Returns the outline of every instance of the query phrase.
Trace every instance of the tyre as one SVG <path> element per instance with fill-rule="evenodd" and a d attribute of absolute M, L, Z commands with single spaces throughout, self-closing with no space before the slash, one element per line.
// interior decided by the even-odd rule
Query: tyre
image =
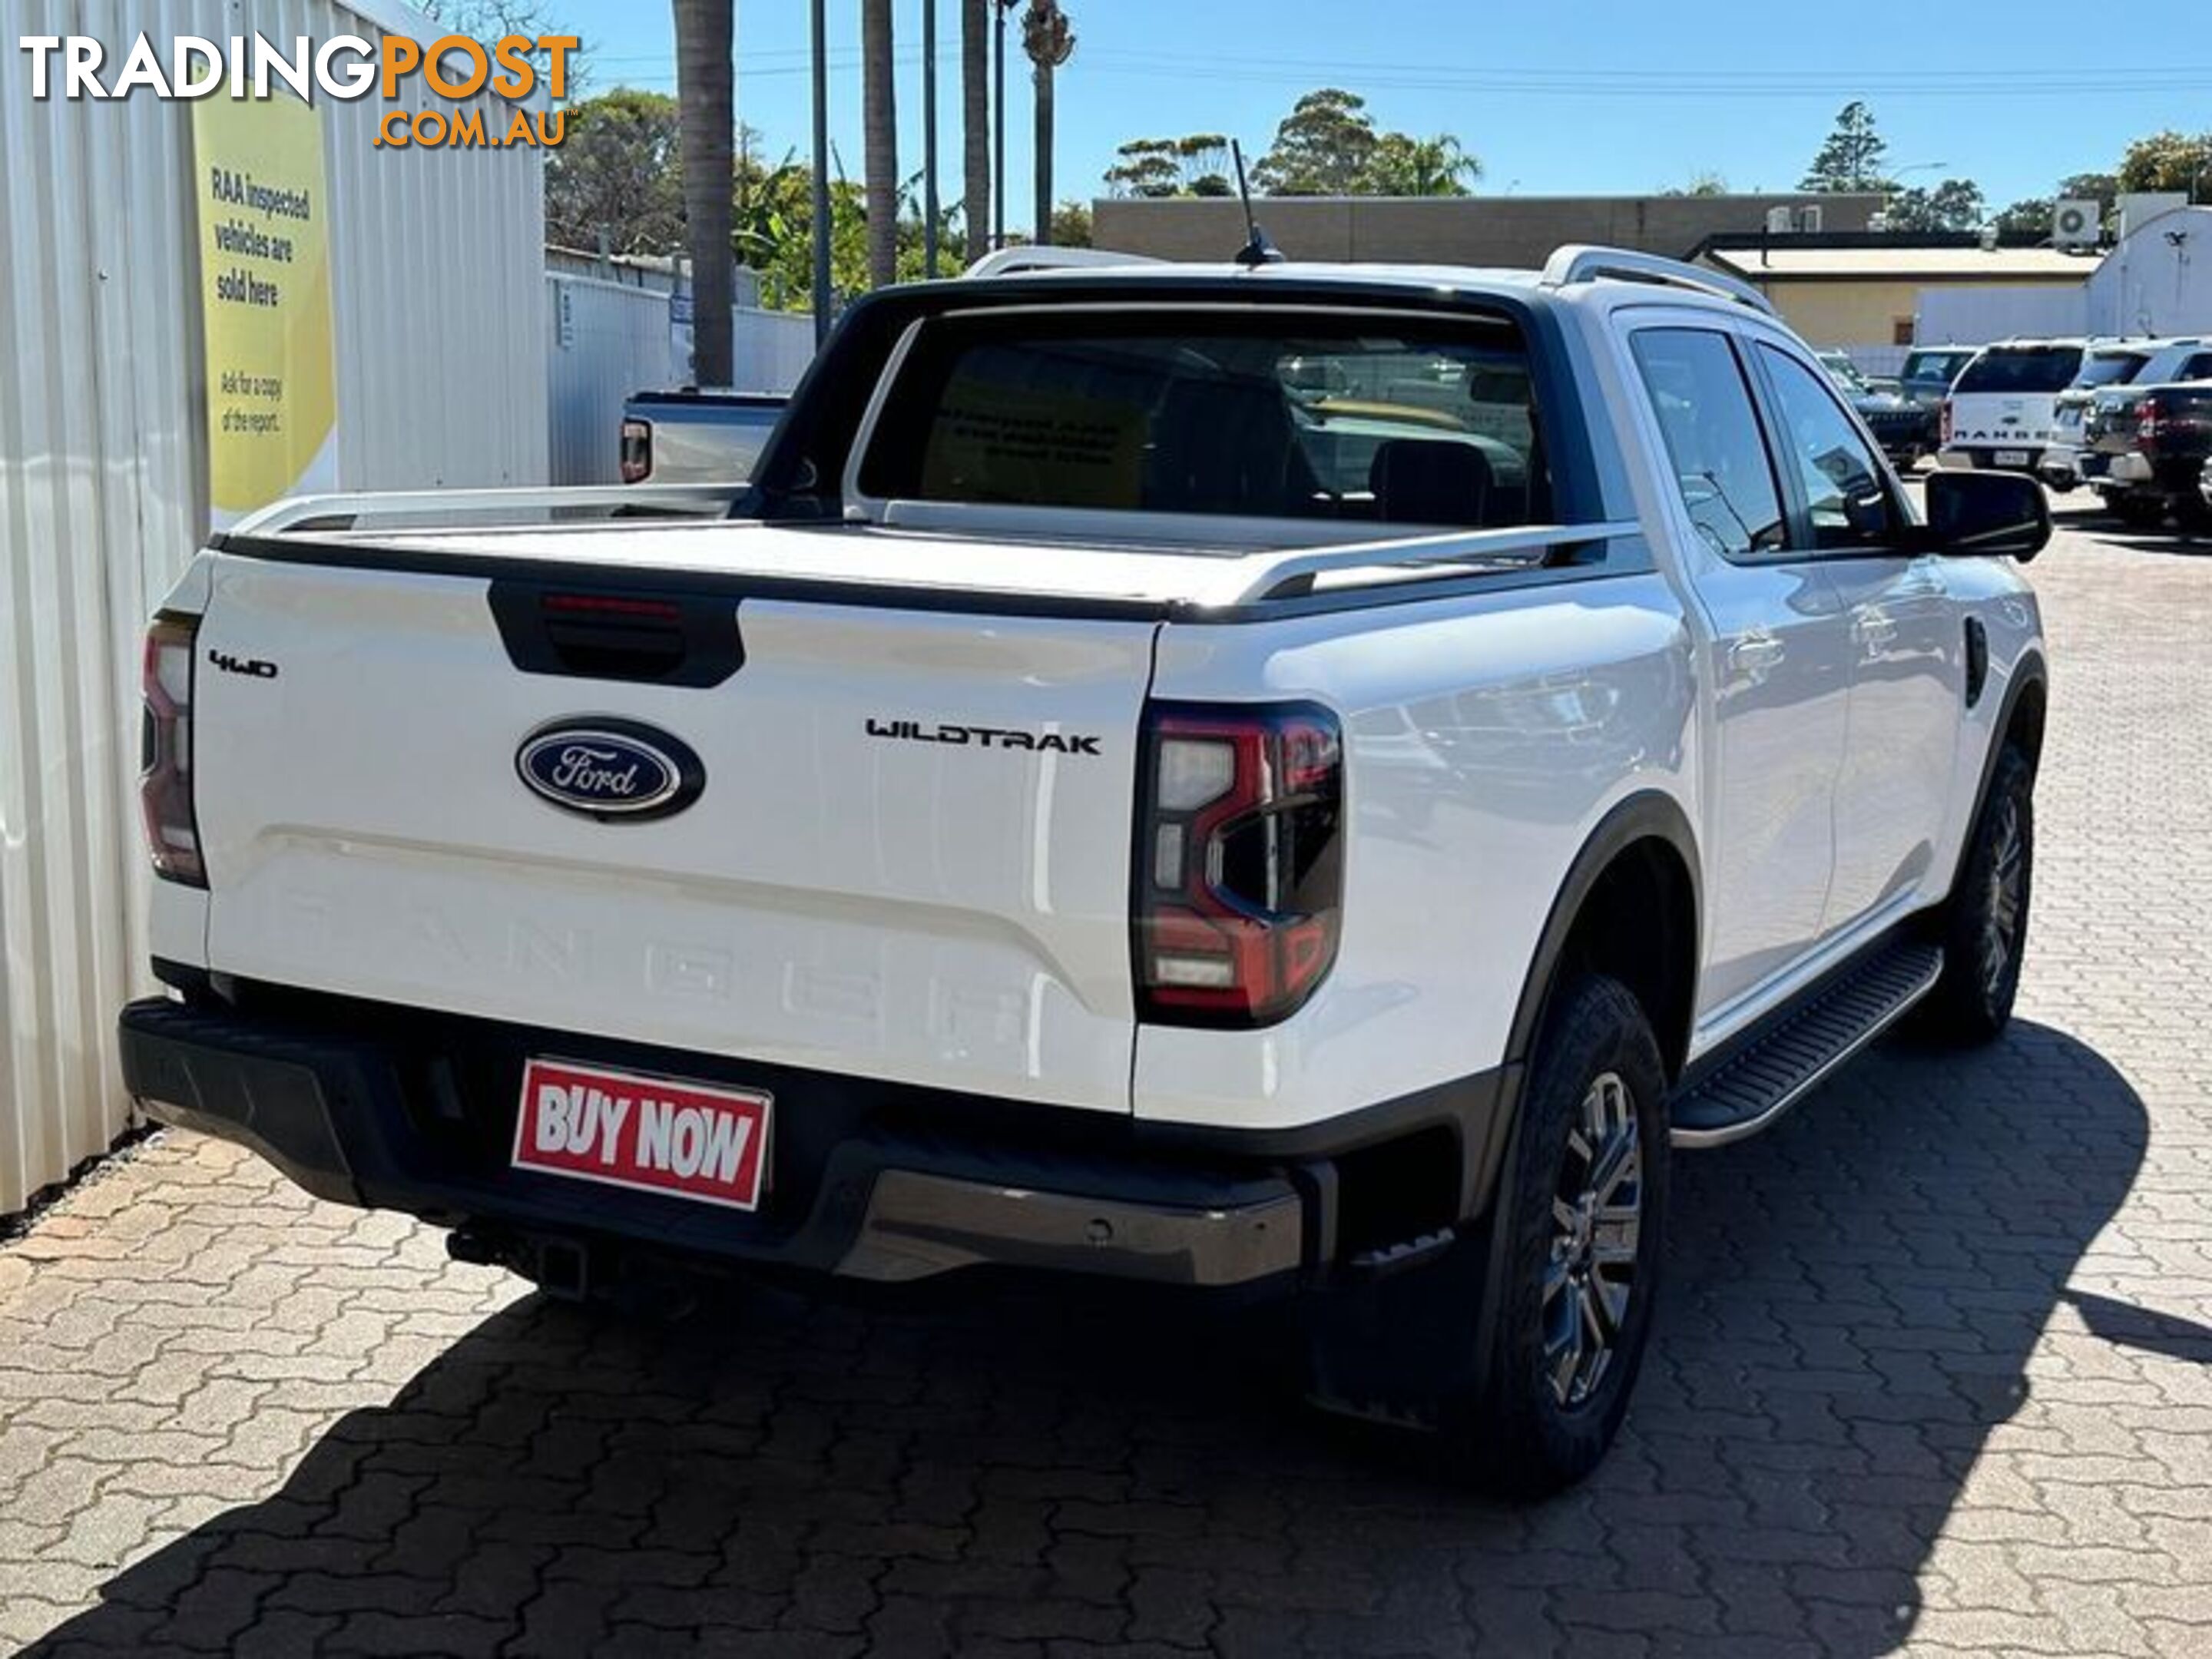
<path fill-rule="evenodd" d="M 1918 1024 L 1929 1036 L 1963 1045 L 1988 1042 L 2002 1032 L 2014 1008 L 2027 939 L 2032 892 L 2033 838 L 2032 765 L 2018 750 L 2008 745 L 1999 757 L 1960 866 L 1956 890 L 1936 917 L 1945 966 Z"/>
<path fill-rule="evenodd" d="M 2119 492 L 2112 503 L 2113 510 L 2126 526 L 2139 529 L 2155 529 L 2163 526 L 2166 516 L 2166 505 L 2163 501 L 2136 490 Z"/>
<path fill-rule="evenodd" d="M 1443 1427 L 1454 1468 L 1483 1486 L 1515 1497 L 1538 1497 L 1577 1482 L 1599 1464 L 1622 1423 L 1646 1346 L 1656 1301 L 1668 1198 L 1668 1148 L 1665 1073 L 1648 1019 L 1636 999 L 1614 979 L 1585 975 L 1562 987 L 1537 1047 L 1492 1218 L 1496 1264 L 1489 1279 L 1496 1303 L 1482 1359 L 1443 1411 Z"/>

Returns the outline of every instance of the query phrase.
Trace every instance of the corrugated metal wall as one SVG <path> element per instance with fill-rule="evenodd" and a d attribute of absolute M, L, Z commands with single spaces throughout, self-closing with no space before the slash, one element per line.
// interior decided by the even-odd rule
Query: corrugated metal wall
<path fill-rule="evenodd" d="M 737 382 L 741 389 L 787 394 L 795 388 L 813 358 L 815 349 L 812 315 L 739 307 L 734 313 L 733 355 Z"/>
<path fill-rule="evenodd" d="M 551 480 L 559 484 L 602 484 L 619 483 L 619 423 L 623 402 L 638 391 L 667 389 L 684 383 L 690 367 L 672 347 L 669 295 L 623 283 L 562 274 L 548 274 Z M 787 394 L 795 387 L 814 355 L 811 316 L 736 307 L 733 310 L 733 350 L 737 382 L 743 390 Z"/>
<path fill-rule="evenodd" d="M 144 619 L 205 533 L 206 471 L 189 108 L 149 97 L 76 104 L 30 99 L 27 59 L 14 54 L 0 87 L 0 1217 L 110 1143 L 126 1123 L 111 1037 L 117 1006 L 146 983 L 135 798 L 137 639 Z M 343 483 L 348 489 L 544 481 L 547 467 L 541 162 L 534 151 L 379 150 L 370 142 L 382 104 L 324 100 Z M 423 35 L 410 13 L 368 0 L 5 0 L 9 36 L 92 33 L 114 46 L 148 34 L 378 35 L 379 25 Z"/>
<path fill-rule="evenodd" d="M 638 391 L 665 388 L 679 383 L 684 369 L 673 362 L 668 294 L 606 280 L 549 275 L 549 410 L 551 477 L 557 484 L 619 483 L 619 424 L 625 399 Z"/>

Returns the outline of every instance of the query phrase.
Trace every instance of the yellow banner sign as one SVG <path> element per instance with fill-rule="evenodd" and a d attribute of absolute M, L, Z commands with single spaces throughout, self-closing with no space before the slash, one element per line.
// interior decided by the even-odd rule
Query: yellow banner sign
<path fill-rule="evenodd" d="M 211 503 L 217 527 L 283 496 L 336 489 L 338 482 L 326 184 L 319 116 L 304 102 L 281 95 L 262 100 L 208 97 L 193 104 Z"/>

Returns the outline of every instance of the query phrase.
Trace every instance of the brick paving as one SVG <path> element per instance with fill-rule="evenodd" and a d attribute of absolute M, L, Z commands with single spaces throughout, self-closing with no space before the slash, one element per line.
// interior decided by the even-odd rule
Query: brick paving
<path fill-rule="evenodd" d="M 2069 533 L 2039 567 L 2057 665 L 2031 961 L 2015 1030 L 2000 1048 L 1960 1058 L 1888 1044 L 1760 1140 L 1682 1161 L 1664 1316 L 1630 1424 L 1610 1463 L 1584 1488 L 1541 1508 L 1514 1510 L 1438 1488 L 1411 1449 L 1302 1413 L 1245 1327 L 1146 1297 L 998 1292 L 868 1310 L 761 1291 L 674 1328 L 580 1312 L 444 1258 L 437 1237 L 400 1220 L 320 1206 L 222 1145 L 166 1134 L 108 1169 L 0 1250 L 0 1645 L 51 1658 L 96 1654 L 1091 1655 L 2212 1654 L 2212 1024 L 2194 999 L 2212 975 L 2212 548 Z"/>

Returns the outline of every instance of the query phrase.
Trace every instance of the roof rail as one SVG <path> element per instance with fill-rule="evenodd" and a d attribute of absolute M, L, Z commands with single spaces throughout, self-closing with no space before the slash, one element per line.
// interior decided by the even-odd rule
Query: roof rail
<path fill-rule="evenodd" d="M 974 262 L 962 275 L 972 278 L 1061 269 L 1116 267 L 1162 263 L 1150 257 L 1094 248 L 1017 246 L 995 250 Z"/>
<path fill-rule="evenodd" d="M 1569 245 L 1559 247 L 1547 263 L 1541 278 L 1544 286 L 1557 288 L 1607 278 L 1683 289 L 1730 300 L 1770 316 L 1779 315 L 1767 297 L 1749 283 L 1732 276 L 1681 261 L 1636 251 L 1589 245 Z"/>

